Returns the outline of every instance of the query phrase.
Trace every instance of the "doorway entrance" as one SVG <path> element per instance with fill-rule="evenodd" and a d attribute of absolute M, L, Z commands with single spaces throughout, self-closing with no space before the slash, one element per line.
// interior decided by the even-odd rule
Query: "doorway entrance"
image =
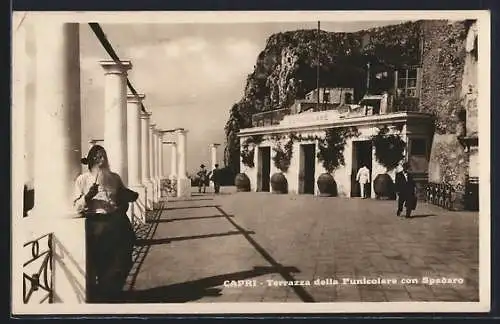
<path fill-rule="evenodd" d="M 268 192 L 270 191 L 270 178 L 271 156 L 270 147 L 258 147 L 258 160 L 259 166 L 257 176 L 257 191 L 261 191 Z"/>
<path fill-rule="evenodd" d="M 299 178 L 299 194 L 314 194 L 315 184 L 315 173 L 316 155 L 315 157 L 316 145 L 314 144 L 305 144 L 300 146 L 300 155 Z"/>
<path fill-rule="evenodd" d="M 372 196 L 371 195 L 371 182 L 374 179 L 371 179 L 372 165 L 372 145 L 371 141 L 353 141 L 353 151 L 351 181 L 351 197 L 361 197 L 361 190 L 360 185 L 356 179 L 357 173 L 360 168 L 364 165 L 370 170 L 370 182 L 365 189 L 368 197 Z"/>

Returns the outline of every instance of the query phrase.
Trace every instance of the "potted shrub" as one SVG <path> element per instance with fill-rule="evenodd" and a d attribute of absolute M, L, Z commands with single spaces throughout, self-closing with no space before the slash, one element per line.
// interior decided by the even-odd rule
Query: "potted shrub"
<path fill-rule="evenodd" d="M 255 151 L 255 147 L 262 142 L 264 136 L 260 135 L 254 135 L 247 138 L 242 144 L 240 155 L 241 157 L 241 161 L 246 167 L 253 168 L 255 165 L 254 161 Z M 245 173 L 238 173 L 234 180 L 237 191 L 244 192 L 251 191 L 251 187 L 250 180 Z"/>
<path fill-rule="evenodd" d="M 324 168 L 327 172 L 321 174 L 317 180 L 317 185 L 321 196 L 337 196 L 337 186 L 332 174 L 337 168 L 345 163 L 344 156 L 344 150 L 347 139 L 351 137 L 360 136 L 356 127 L 343 127 L 341 128 L 332 128 L 327 130 L 324 138 L 318 141 L 318 147 L 319 149 L 317 155 L 319 161 L 321 161 Z"/>
<path fill-rule="evenodd" d="M 281 172 L 274 173 L 271 177 L 270 181 L 273 194 L 274 193 L 283 194 L 288 193 L 288 183 L 286 178 L 284 174 L 288 169 L 290 165 L 291 160 L 293 153 L 293 138 L 294 137 L 290 136 L 286 144 L 282 146 L 280 143 L 279 139 L 274 139 L 276 140 L 276 144 L 273 150 L 275 153 L 273 157 L 273 161 L 275 166 Z"/>
<path fill-rule="evenodd" d="M 385 173 L 380 174 L 376 176 L 373 183 L 374 187 L 374 191 L 377 199 L 382 198 L 395 199 L 395 187 L 392 178 L 386 173 L 394 169 L 398 166 L 400 161 L 404 159 L 404 151 L 406 144 L 401 138 L 399 134 L 389 134 L 389 128 L 385 126 L 380 128 L 378 133 L 372 137 L 372 141 L 375 148 L 375 157 L 378 163 L 379 163 L 386 169 Z"/>

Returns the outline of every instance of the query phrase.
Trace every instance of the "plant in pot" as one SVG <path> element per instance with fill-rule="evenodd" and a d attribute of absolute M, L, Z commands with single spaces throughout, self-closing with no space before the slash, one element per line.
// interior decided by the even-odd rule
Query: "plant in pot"
<path fill-rule="evenodd" d="M 272 191 L 274 193 L 284 194 L 288 193 L 288 183 L 286 178 L 284 174 L 289 168 L 293 152 L 293 141 L 294 137 L 292 134 L 284 145 L 281 146 L 280 139 L 275 139 L 276 143 L 273 149 L 275 153 L 273 157 L 273 161 L 276 168 L 281 171 L 273 174 L 270 179 Z"/>
<path fill-rule="evenodd" d="M 395 192 L 394 183 L 388 172 L 394 169 L 398 166 L 400 161 L 404 159 L 404 151 L 406 144 L 398 133 L 393 134 L 389 134 L 390 130 L 387 126 L 382 126 L 379 130 L 377 134 L 372 137 L 372 142 L 375 149 L 375 157 L 378 163 L 379 163 L 386 169 L 385 173 L 378 174 L 375 178 L 373 183 L 374 187 L 374 191 L 377 199 L 382 198 L 395 199 Z"/>
<path fill-rule="evenodd" d="M 241 161 L 246 167 L 253 168 L 255 165 L 254 161 L 255 151 L 255 147 L 262 142 L 263 138 L 262 135 L 254 135 L 247 138 L 242 144 L 240 155 L 241 157 Z M 235 178 L 235 185 L 238 191 L 247 192 L 251 190 L 251 185 L 249 177 L 244 173 L 238 173 Z"/>
<path fill-rule="evenodd" d="M 326 172 L 321 174 L 318 178 L 317 185 L 321 196 L 331 197 L 332 196 L 337 196 L 337 186 L 332 173 L 340 166 L 345 164 L 344 155 L 344 149 L 348 138 L 358 136 L 360 135 L 356 127 L 341 127 L 339 128 L 333 128 L 326 130 L 325 137 L 318 141 L 318 150 L 317 157 L 319 161 L 321 161 Z"/>

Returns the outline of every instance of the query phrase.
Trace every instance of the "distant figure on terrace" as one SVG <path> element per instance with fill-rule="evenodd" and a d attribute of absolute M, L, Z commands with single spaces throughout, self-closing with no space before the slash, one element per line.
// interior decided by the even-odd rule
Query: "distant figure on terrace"
<path fill-rule="evenodd" d="M 214 184 L 214 191 L 217 195 L 219 193 L 220 189 L 221 176 L 219 166 L 218 164 L 215 164 L 215 168 L 212 172 L 211 175 L 210 180 L 212 180 Z"/>
<path fill-rule="evenodd" d="M 198 192 L 201 193 L 203 189 L 203 193 L 207 192 L 206 191 L 206 187 L 207 183 L 209 180 L 208 172 L 205 168 L 205 164 L 201 164 L 200 169 L 197 173 L 198 181 Z"/>
<path fill-rule="evenodd" d="M 94 145 L 89 151 L 87 157 L 82 159 L 82 163 L 88 165 L 89 171 L 78 176 L 75 183 L 75 194 L 73 202 L 77 212 L 86 217 L 87 266 L 87 281 L 89 285 L 89 302 L 109 302 L 117 299 L 130 269 L 132 265 L 132 250 L 136 239 L 130 222 L 126 214 L 130 202 L 135 201 L 138 197 L 137 193 L 126 188 L 119 175 L 110 170 L 106 151 L 102 146 Z"/>
<path fill-rule="evenodd" d="M 370 171 L 366 166 L 364 163 L 361 168 L 358 170 L 356 178 L 360 186 L 362 200 L 368 198 L 366 194 L 367 185 L 370 183 Z"/>
<path fill-rule="evenodd" d="M 403 169 L 402 171 L 397 173 L 395 179 L 396 191 L 398 195 L 398 203 L 397 216 L 400 216 L 404 205 L 406 208 L 406 218 L 410 218 L 412 210 L 416 208 L 417 201 L 416 192 L 416 185 L 414 180 L 412 176 L 409 172 L 409 163 L 404 163 L 402 167 Z"/>

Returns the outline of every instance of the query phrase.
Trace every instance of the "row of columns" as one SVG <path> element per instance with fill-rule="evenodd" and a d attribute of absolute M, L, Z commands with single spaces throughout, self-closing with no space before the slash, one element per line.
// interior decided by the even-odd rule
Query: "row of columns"
<path fill-rule="evenodd" d="M 81 146 L 80 56 L 79 23 L 52 23 L 37 26 L 35 50 L 36 70 L 36 99 L 32 108 L 23 104 L 28 96 L 22 91 L 16 92 L 14 100 L 17 108 L 16 116 L 33 113 L 35 122 L 34 132 L 35 150 L 34 177 L 35 207 L 24 221 L 25 239 L 32 239 L 41 234 L 53 233 L 56 243 L 53 247 L 54 261 L 53 273 L 55 294 L 60 302 L 82 302 L 82 293 L 85 289 L 85 242 L 85 221 L 75 213 L 72 205 L 74 196 L 74 180 L 82 172 L 81 157 L 86 154 Z M 104 138 L 91 141 L 91 145 L 102 144 L 107 151 L 112 171 L 118 173 L 126 186 L 139 193 L 139 203 L 133 205 L 132 214 L 144 220 L 147 210 L 153 209 L 153 204 L 160 199 L 160 182 L 164 178 L 162 149 L 164 132 L 151 123 L 151 113 L 143 112 L 141 108 L 145 95 L 127 95 L 126 74 L 132 67 L 131 61 L 100 61 L 105 76 L 104 123 Z M 172 159 L 170 177 L 177 180 L 177 196 L 190 196 L 190 182 L 186 173 L 187 130 L 176 129 L 177 141 L 169 143 L 172 147 Z M 24 40 L 16 40 L 16 55 L 26 55 Z M 17 152 L 13 156 L 23 157 L 25 142 L 13 149 Z M 16 75 L 23 74 L 24 68 L 16 61 Z"/>
<path fill-rule="evenodd" d="M 83 154 L 81 147 L 79 28 L 77 24 L 66 23 L 46 26 L 51 34 L 51 46 L 46 46 L 38 36 L 36 49 L 37 71 L 37 106 L 34 110 L 36 123 L 35 128 L 35 156 L 34 171 L 36 199 L 34 210 L 49 210 L 54 206 L 63 204 L 67 214 L 72 214 L 72 199 L 74 180 L 81 171 L 80 159 Z M 138 209 L 140 213 L 153 209 L 153 204 L 160 200 L 161 180 L 165 178 L 163 171 L 163 131 L 151 122 L 151 113 L 143 112 L 141 108 L 146 95 L 127 95 L 127 72 L 133 68 L 131 61 L 101 61 L 100 64 L 104 71 L 105 79 L 104 112 L 104 138 L 92 140 L 91 145 L 101 143 L 107 151 L 111 169 L 120 175 L 125 185 L 140 193 L 142 207 Z M 190 182 L 186 174 L 187 130 L 180 128 L 173 131 L 177 134 L 177 142 L 166 142 L 172 149 L 170 178 L 177 180 L 177 195 L 181 197 L 190 195 Z M 216 159 L 217 144 L 212 144 L 211 150 L 213 169 Z M 54 81 L 45 82 L 49 74 Z M 139 214 L 143 219 L 145 214 Z"/>

